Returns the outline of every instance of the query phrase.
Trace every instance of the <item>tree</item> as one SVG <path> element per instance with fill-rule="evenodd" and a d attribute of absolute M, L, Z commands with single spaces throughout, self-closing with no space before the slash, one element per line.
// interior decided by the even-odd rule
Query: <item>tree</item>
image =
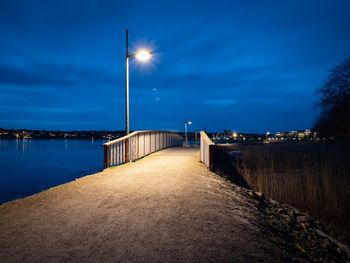
<path fill-rule="evenodd" d="M 318 104 L 321 110 L 320 116 L 316 123 L 315 128 L 321 137 L 333 138 L 341 140 L 350 140 L 350 57 L 349 57 L 331 71 L 323 86 L 318 89 L 317 92 L 320 96 Z"/>

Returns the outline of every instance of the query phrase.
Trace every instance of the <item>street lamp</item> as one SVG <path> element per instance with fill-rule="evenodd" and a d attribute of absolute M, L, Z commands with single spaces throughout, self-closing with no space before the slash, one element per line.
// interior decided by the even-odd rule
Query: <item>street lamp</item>
<path fill-rule="evenodd" d="M 188 146 L 188 138 L 187 133 L 188 125 L 191 125 L 193 123 L 190 121 L 185 121 L 185 134 L 186 146 Z"/>
<path fill-rule="evenodd" d="M 138 50 L 135 54 L 134 57 L 143 62 L 147 62 L 151 57 L 152 56 L 150 51 L 149 51 L 145 49 L 140 49 L 142 50 Z"/>
<path fill-rule="evenodd" d="M 235 140 L 236 140 L 238 135 L 237 134 L 235 131 L 232 135 L 232 136 L 234 139 Z"/>
<path fill-rule="evenodd" d="M 126 118 L 125 129 L 126 135 L 128 135 L 130 130 L 129 129 L 129 59 L 135 58 L 140 61 L 142 62 L 146 62 L 152 57 L 152 53 L 149 50 L 145 49 L 141 49 L 132 54 L 129 54 L 128 45 L 128 30 L 126 30 L 126 55 L 125 59 L 126 63 L 126 111 L 125 109 Z"/>

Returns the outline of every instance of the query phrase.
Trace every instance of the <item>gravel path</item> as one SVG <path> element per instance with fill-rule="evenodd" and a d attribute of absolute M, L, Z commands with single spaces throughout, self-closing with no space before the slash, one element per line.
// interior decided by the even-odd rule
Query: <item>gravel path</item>
<path fill-rule="evenodd" d="M 278 262 L 288 260 L 288 251 L 279 246 L 278 240 L 268 237 L 269 232 L 261 228 L 261 213 L 258 202 L 247 195 L 245 190 L 235 186 L 223 178 L 207 170 L 205 166 L 199 162 L 199 149 L 172 148 L 158 152 L 136 162 L 109 169 L 103 172 L 85 177 L 70 183 L 53 188 L 33 196 L 11 202 L 0 206 L 0 262 L 233 262 Z"/>

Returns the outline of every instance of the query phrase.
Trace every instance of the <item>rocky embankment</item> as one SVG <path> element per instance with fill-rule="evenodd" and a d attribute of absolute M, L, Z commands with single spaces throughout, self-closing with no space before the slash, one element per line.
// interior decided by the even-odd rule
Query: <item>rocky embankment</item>
<path fill-rule="evenodd" d="M 339 232 L 332 227 L 288 205 L 269 199 L 265 198 L 262 194 L 247 190 L 243 192 L 246 196 L 256 201 L 256 205 L 261 213 L 259 213 L 258 227 L 262 230 L 263 236 L 283 249 L 286 253 L 286 259 L 295 262 L 350 262 L 350 251 L 349 247 L 350 241 L 349 236 L 345 233 Z"/>

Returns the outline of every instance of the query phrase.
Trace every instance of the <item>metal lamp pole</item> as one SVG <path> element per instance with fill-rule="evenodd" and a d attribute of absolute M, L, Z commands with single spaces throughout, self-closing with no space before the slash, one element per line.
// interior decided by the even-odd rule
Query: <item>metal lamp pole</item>
<path fill-rule="evenodd" d="M 129 133 L 129 61 L 128 42 L 128 31 L 126 28 L 126 55 L 125 59 L 126 63 L 126 84 L 125 88 L 126 88 L 125 92 L 126 96 L 126 104 L 125 115 L 126 113 L 125 120 L 125 132 L 127 136 Z"/>
<path fill-rule="evenodd" d="M 147 61 L 151 58 L 152 54 L 151 52 L 145 49 L 141 49 L 136 52 L 137 53 L 129 54 L 128 45 L 128 31 L 126 28 L 126 53 L 125 57 L 126 71 L 126 75 L 125 90 L 126 88 L 125 97 L 126 102 L 125 105 L 125 132 L 128 136 L 130 131 L 129 126 L 129 75 L 129 59 L 134 58 L 139 59 L 137 60 L 145 62 Z M 127 163 L 129 159 L 129 140 L 126 140 L 125 145 L 125 159 Z"/>
<path fill-rule="evenodd" d="M 125 91 L 126 96 L 125 123 L 125 131 L 126 135 L 128 135 L 130 131 L 129 126 L 129 79 L 129 59 L 134 58 L 138 59 L 139 61 L 144 62 L 148 61 L 152 56 L 152 52 L 151 52 L 146 49 L 141 49 L 136 52 L 137 53 L 129 54 L 128 45 L 128 31 L 126 28 L 126 53 L 125 57 L 126 71 L 126 86 L 125 84 L 126 93 Z"/>
<path fill-rule="evenodd" d="M 188 136 L 187 135 L 188 125 L 191 125 L 193 123 L 190 121 L 185 121 L 185 134 L 186 146 L 188 146 Z"/>

